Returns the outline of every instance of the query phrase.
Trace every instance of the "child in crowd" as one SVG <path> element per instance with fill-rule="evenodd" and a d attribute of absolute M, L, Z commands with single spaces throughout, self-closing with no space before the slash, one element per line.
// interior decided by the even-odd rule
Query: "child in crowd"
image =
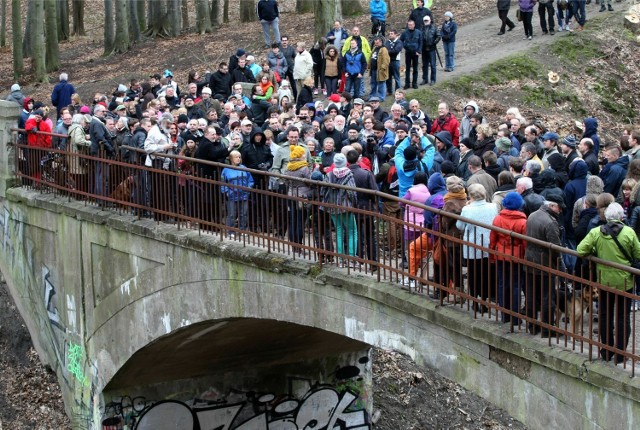
<path fill-rule="evenodd" d="M 179 193 L 182 197 L 183 212 L 187 217 L 191 218 L 195 216 L 195 210 L 194 206 L 195 202 L 195 189 L 196 185 L 192 179 L 188 179 L 189 176 L 193 176 L 195 173 L 195 166 L 192 160 L 179 159 L 177 164 L 180 175 L 179 180 L 180 191 Z M 179 153 L 180 156 L 194 158 L 197 150 L 197 145 L 195 141 L 192 137 L 189 137 Z"/>
<path fill-rule="evenodd" d="M 635 186 L 637 182 L 634 178 L 627 178 L 622 181 L 621 188 L 622 199 L 621 206 L 623 207 L 626 221 L 630 220 L 632 213 L 631 195 L 632 191 Z"/>
<path fill-rule="evenodd" d="M 238 187 L 242 187 L 253 188 L 254 182 L 252 175 L 248 172 L 241 170 L 235 169 L 235 167 L 245 167 L 242 163 L 242 158 L 239 151 L 234 150 L 230 153 L 229 157 L 232 168 L 228 167 L 222 170 L 222 180 L 226 185 L 221 186 L 221 191 L 225 197 L 226 217 L 226 223 L 227 227 L 234 228 L 236 217 L 238 221 L 238 229 L 242 231 L 247 229 L 248 202 L 249 196 L 249 191 Z M 236 233 L 230 232 L 229 237 L 234 238 Z"/>

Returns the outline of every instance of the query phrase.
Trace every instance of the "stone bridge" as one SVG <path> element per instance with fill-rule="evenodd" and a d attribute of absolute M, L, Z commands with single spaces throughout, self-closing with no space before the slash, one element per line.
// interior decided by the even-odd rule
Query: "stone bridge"
<path fill-rule="evenodd" d="M 313 428 L 372 429 L 371 347 L 389 348 L 403 353 L 495 403 L 532 428 L 635 428 L 640 426 L 640 383 L 628 373 L 561 348 L 555 348 L 529 336 L 515 334 L 487 320 L 475 319 L 458 308 L 443 306 L 366 275 L 348 273 L 345 269 L 321 267 L 238 241 L 222 241 L 215 236 L 135 218 L 68 199 L 17 187 L 13 171 L 13 148 L 7 144 L 18 110 L 0 101 L 0 267 L 42 360 L 56 372 L 74 428 L 100 428 L 110 422 L 135 422 L 140 429 L 276 429 Z"/>

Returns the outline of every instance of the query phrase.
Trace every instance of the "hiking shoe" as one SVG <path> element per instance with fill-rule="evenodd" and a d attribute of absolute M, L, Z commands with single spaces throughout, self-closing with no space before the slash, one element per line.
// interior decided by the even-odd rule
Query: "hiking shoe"
<path fill-rule="evenodd" d="M 610 11 L 614 11 L 614 10 L 611 4 L 608 4 L 608 10 Z"/>
<path fill-rule="evenodd" d="M 532 36 L 528 36 L 528 40 L 532 40 Z"/>
<path fill-rule="evenodd" d="M 504 31 L 500 31 L 500 32 L 496 34 L 498 35 L 501 36 L 499 35 L 503 35 L 506 33 Z"/>
<path fill-rule="evenodd" d="M 604 12 L 606 9 L 606 7 L 604 3 L 602 3 L 599 12 Z"/>
<path fill-rule="evenodd" d="M 553 35 L 555 34 L 555 31 L 554 30 L 550 30 L 550 33 L 548 34 Z"/>

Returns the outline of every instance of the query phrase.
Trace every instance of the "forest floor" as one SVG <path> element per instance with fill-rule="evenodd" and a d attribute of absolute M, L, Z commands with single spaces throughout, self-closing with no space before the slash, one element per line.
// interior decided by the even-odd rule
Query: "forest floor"
<path fill-rule="evenodd" d="M 408 97 L 418 98 L 432 116 L 439 100 L 448 101 L 453 112 L 459 115 L 466 100 L 475 99 L 494 126 L 509 106 L 519 106 L 526 118 L 541 118 L 560 132 L 569 132 L 575 120 L 590 115 L 598 115 L 606 139 L 614 139 L 624 124 L 637 123 L 640 107 L 632 96 L 640 86 L 640 53 L 632 33 L 622 28 L 622 11 L 630 5 L 628 0 L 613 4 L 617 12 L 599 13 L 593 3 L 587 9 L 589 21 L 584 32 L 576 33 L 558 33 L 554 36 L 541 36 L 536 13 L 534 20 L 534 37 L 532 41 L 522 40 L 521 22 L 513 32 L 498 37 L 499 22 L 494 2 L 482 0 L 439 0 L 432 9 L 438 23 L 446 10 L 452 10 L 459 25 L 455 71 L 449 74 L 438 69 L 438 85 L 409 92 Z M 91 100 L 95 92 L 111 93 L 118 84 L 171 69 L 178 83 L 186 83 L 189 70 L 213 70 L 239 46 L 259 57 L 265 56 L 259 22 L 237 25 L 237 17 L 231 16 L 233 22 L 208 35 L 185 34 L 175 39 L 146 40 L 121 56 L 102 57 L 102 30 L 99 13 L 86 15 L 88 35 L 60 44 L 62 69 L 69 72 L 70 78 L 83 100 Z M 431 369 L 421 368 L 399 353 L 377 350 L 374 361 L 374 405 L 380 413 L 375 429 L 494 428 L 523 428 L 521 423 Z M 68 429 L 68 423 L 55 377 L 39 361 L 30 343 L 29 335 L 3 285 L 0 292 L 0 428 Z M 292 42 L 312 40 L 312 14 L 298 15 L 292 12 L 292 0 L 282 0 L 281 32 L 290 35 Z M 58 73 L 51 73 L 49 84 L 31 84 L 29 74 L 20 80 L 24 93 L 47 103 Z M 11 52 L 0 50 L 0 85 L 7 89 L 12 83 Z M 399 4 L 394 0 L 394 11 L 388 26 L 402 29 L 409 12 L 409 1 Z M 345 19 L 344 25 L 349 28 L 356 24 L 367 30 L 370 26 L 367 16 Z M 557 71 L 561 77 L 559 84 L 551 85 L 546 78 L 548 71 Z M 99 10 L 101 1 L 87 0 Z M 515 6 L 510 15 L 515 22 Z"/>

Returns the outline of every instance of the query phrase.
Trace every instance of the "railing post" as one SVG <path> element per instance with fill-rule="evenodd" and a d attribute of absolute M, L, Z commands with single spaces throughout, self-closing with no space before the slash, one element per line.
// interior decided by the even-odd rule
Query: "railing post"
<path fill-rule="evenodd" d="M 15 175 L 15 148 L 10 144 L 12 140 L 12 133 L 10 129 L 17 126 L 17 122 L 21 112 L 21 108 L 16 103 L 0 100 L 0 197 L 4 198 L 6 195 L 6 190 L 14 186 L 17 182 Z"/>

